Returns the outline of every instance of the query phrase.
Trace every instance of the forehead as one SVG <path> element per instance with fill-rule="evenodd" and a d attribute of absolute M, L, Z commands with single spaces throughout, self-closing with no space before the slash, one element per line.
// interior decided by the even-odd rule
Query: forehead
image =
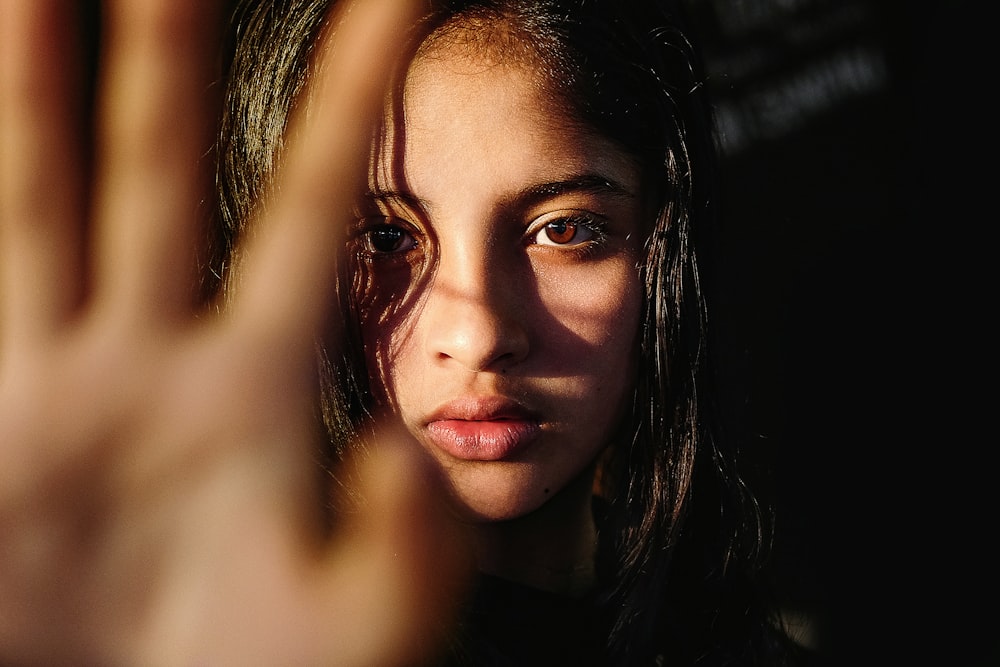
<path fill-rule="evenodd" d="M 504 61 L 459 47 L 454 47 L 436 48 L 417 57 L 408 71 L 403 90 L 402 106 L 406 128 L 425 132 L 440 128 L 442 133 L 450 134 L 473 122 L 480 123 L 483 130 L 493 124 L 498 128 L 517 126 L 530 126 L 550 132 L 581 130 L 564 95 L 551 86 L 539 67 L 519 61 Z"/>
<path fill-rule="evenodd" d="M 469 184 L 473 176 L 493 180 L 496 187 L 535 180 L 540 182 L 579 173 L 607 170 L 621 178 L 625 170 L 631 171 L 632 163 L 616 145 L 579 120 L 574 109 L 558 86 L 553 85 L 546 71 L 523 58 L 504 59 L 496 50 L 485 51 L 452 42 L 421 50 L 407 71 L 400 99 L 390 116 L 375 178 L 382 186 L 404 179 L 408 189 L 419 191 L 427 181 Z"/>

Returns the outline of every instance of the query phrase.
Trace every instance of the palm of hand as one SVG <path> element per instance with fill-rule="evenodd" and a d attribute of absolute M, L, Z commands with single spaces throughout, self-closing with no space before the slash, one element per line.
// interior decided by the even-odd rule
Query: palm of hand
<path fill-rule="evenodd" d="M 327 211 L 343 210 L 351 188 L 330 189 L 329 183 L 354 183 L 363 143 L 342 128 L 358 127 L 378 99 L 386 63 L 378 45 L 405 19 L 396 2 L 368 3 L 342 37 L 352 61 L 331 63 L 329 86 L 358 93 L 317 98 L 335 121 L 309 129 L 310 143 L 291 149 L 283 189 L 246 258 L 245 279 L 232 307 L 223 315 L 197 311 L 192 300 L 196 207 L 203 179 L 194 165 L 205 144 L 203 117 L 212 117 L 197 76 L 206 65 L 206 9 L 198 2 L 115 3 L 104 69 L 98 132 L 98 164 L 86 165 L 74 133 L 68 21 L 54 2 L 29 0 L 3 7 L 0 148 L 0 551 L 0 661 L 4 664 L 402 664 L 427 651 L 448 605 L 453 559 L 436 553 L 444 527 L 413 473 L 414 456 L 387 456 L 370 476 L 371 508 L 329 544 L 317 528 L 320 496 L 309 448 L 314 447 L 312 341 L 331 303 L 333 230 Z"/>

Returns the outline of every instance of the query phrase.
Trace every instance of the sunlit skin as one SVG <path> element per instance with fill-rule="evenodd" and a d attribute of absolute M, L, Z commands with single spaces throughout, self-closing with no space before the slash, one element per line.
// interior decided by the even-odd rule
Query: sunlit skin
<path fill-rule="evenodd" d="M 637 267 L 642 245 L 639 172 L 624 151 L 569 119 L 567 108 L 544 98 L 527 67 L 492 64 L 448 46 L 416 59 L 405 82 L 401 122 L 406 131 L 389 134 L 357 232 L 361 253 L 373 273 L 372 313 L 380 313 L 389 305 L 399 310 L 380 324 L 378 314 L 369 314 L 362 326 L 369 366 L 384 374 L 382 396 L 441 468 L 461 514 L 486 531 L 508 531 L 510 525 L 532 525 L 530 541 L 505 540 L 487 548 L 495 559 L 504 550 L 535 549 L 538 536 L 575 543 L 550 569 L 575 568 L 574 559 L 589 560 L 594 532 L 590 508 L 594 460 L 620 433 L 634 384 L 641 291 Z M 430 257 L 427 280 L 416 281 L 418 263 Z M 541 586 L 559 588 L 543 577 L 519 576 Z"/>

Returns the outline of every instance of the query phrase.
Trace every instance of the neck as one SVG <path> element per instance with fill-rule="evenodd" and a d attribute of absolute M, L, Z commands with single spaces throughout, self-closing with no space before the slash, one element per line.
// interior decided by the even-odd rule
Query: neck
<path fill-rule="evenodd" d="M 541 507 L 528 515 L 507 521 L 478 524 L 474 528 L 474 540 L 478 567 L 483 572 L 540 589 L 580 597 L 590 591 L 596 583 L 595 561 L 597 534 L 592 512 L 593 467 L 590 467 Z"/>

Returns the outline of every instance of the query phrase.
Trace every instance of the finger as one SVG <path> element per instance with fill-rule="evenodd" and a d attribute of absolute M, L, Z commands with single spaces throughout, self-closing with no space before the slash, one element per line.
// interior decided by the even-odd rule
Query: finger
<path fill-rule="evenodd" d="M 202 216 L 198 209 L 201 198 L 207 193 L 211 166 L 206 156 L 210 147 L 217 106 L 212 86 L 219 24 L 218 4 L 201 0 L 118 0 L 109 4 L 98 136 L 99 190 L 95 214 L 98 223 L 98 294 L 143 319 L 188 314 L 194 298 Z"/>
<path fill-rule="evenodd" d="M 242 320 L 309 354 L 315 332 L 328 315 L 328 304 L 333 303 L 337 249 L 341 247 L 345 223 L 367 165 L 373 118 L 383 102 L 389 73 L 400 54 L 399 39 L 413 19 L 417 3 L 412 0 L 367 0 L 350 2 L 332 38 L 332 48 L 320 48 L 323 74 L 312 81 L 307 112 L 293 120 L 288 157 L 279 178 L 280 195 L 263 221 L 256 245 L 247 251 L 242 283 L 235 297 L 236 309 L 242 312 Z"/>
<path fill-rule="evenodd" d="M 74 32 L 79 18 L 68 3 L 44 0 L 4 1 L 0 21 L 0 350 L 21 341 L 37 339 L 66 319 L 78 302 L 84 287 L 81 248 L 84 213 L 83 131 L 80 57 Z"/>
<path fill-rule="evenodd" d="M 316 588 L 326 603 L 327 619 L 340 618 L 336 623 L 355 639 L 352 645 L 362 653 L 350 661 L 340 648 L 346 664 L 412 665 L 425 664 L 443 648 L 472 571 L 472 560 L 465 536 L 445 508 L 438 479 L 433 468 L 414 443 L 383 435 L 375 457 L 364 467 L 362 496 L 367 500 L 363 511 L 349 519 L 339 538 L 350 546 L 338 555 L 326 586 Z"/>

